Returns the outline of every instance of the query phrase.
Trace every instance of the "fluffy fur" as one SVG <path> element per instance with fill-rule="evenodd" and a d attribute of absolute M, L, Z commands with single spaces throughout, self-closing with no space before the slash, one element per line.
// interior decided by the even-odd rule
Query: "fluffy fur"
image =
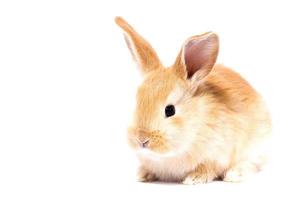
<path fill-rule="evenodd" d="M 262 155 L 256 151 L 263 141 L 270 135 L 271 125 L 269 115 L 261 96 L 237 73 L 223 66 L 215 64 L 218 52 L 218 36 L 213 33 L 207 33 L 189 38 L 184 44 L 174 64 L 170 67 L 164 68 L 155 52 L 148 42 L 144 39 L 122 18 L 117 17 L 116 22 L 124 31 L 127 44 L 140 70 L 144 76 L 144 80 L 137 93 L 137 104 L 133 122 L 128 131 L 128 140 L 130 145 L 135 151 L 141 163 L 138 175 L 140 181 L 152 181 L 156 180 L 181 182 L 185 184 L 205 183 L 218 178 L 227 181 L 241 181 L 251 173 L 257 171 L 262 165 Z M 170 104 L 175 105 L 176 115 L 166 118 L 164 114 L 164 108 Z"/>

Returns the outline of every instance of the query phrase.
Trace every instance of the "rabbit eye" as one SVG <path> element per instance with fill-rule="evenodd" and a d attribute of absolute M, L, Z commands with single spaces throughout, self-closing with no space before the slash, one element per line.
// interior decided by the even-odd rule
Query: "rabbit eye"
<path fill-rule="evenodd" d="M 175 113 L 175 109 L 174 105 L 167 105 L 165 108 L 165 116 L 168 117 L 173 116 Z"/>

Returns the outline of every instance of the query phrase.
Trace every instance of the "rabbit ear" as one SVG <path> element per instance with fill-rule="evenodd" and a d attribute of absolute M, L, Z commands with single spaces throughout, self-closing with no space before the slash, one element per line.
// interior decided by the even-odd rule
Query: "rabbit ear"
<path fill-rule="evenodd" d="M 133 29 L 124 19 L 120 17 L 116 17 L 115 20 L 116 24 L 123 29 L 125 37 L 126 43 L 133 57 L 133 58 L 137 63 L 143 74 L 145 74 L 150 71 L 151 71 L 160 67 L 161 65 L 160 61 L 155 51 L 148 42 Z"/>
<path fill-rule="evenodd" d="M 181 78 L 186 79 L 190 79 L 194 82 L 196 81 L 197 83 L 209 74 L 213 67 L 216 61 L 219 47 L 218 36 L 213 33 L 209 32 L 202 35 L 190 37 L 184 44 L 180 52 L 173 67 L 175 71 Z"/>

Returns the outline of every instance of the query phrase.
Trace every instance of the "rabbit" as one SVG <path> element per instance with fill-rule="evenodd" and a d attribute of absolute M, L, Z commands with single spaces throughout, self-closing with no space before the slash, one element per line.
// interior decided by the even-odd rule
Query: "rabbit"
<path fill-rule="evenodd" d="M 155 51 L 147 41 L 140 35 L 122 17 L 116 17 L 115 22 L 123 31 L 127 45 L 137 66 L 143 77 L 143 81 L 137 90 L 136 107 L 132 122 L 128 129 L 127 137 L 129 145 L 136 154 L 140 164 L 138 171 L 138 180 L 144 182 L 160 181 L 165 182 L 176 182 L 190 185 L 210 182 L 216 180 L 222 180 L 228 182 L 239 182 L 245 180 L 251 174 L 260 170 L 266 160 L 263 154 L 258 151 L 259 147 L 271 136 L 271 119 L 267 108 L 260 94 L 243 78 L 236 72 L 216 62 L 219 49 L 219 40 L 217 34 L 210 32 L 188 38 L 184 43 L 173 65 L 168 67 L 164 67 Z"/>

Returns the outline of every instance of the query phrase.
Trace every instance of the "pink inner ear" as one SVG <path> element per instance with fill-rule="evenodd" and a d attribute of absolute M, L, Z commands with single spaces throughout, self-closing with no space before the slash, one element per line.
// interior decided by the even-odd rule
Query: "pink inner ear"
<path fill-rule="evenodd" d="M 201 38 L 202 39 L 196 40 L 198 39 L 194 39 L 188 42 L 185 47 L 185 54 L 184 56 L 186 68 L 188 76 L 188 78 L 191 78 L 194 74 L 195 72 L 199 70 L 204 66 L 209 63 L 211 49 L 209 40 Z"/>
<path fill-rule="evenodd" d="M 124 38 L 127 46 L 134 61 L 137 61 L 137 58 L 135 57 L 131 43 L 125 34 L 124 33 Z"/>

